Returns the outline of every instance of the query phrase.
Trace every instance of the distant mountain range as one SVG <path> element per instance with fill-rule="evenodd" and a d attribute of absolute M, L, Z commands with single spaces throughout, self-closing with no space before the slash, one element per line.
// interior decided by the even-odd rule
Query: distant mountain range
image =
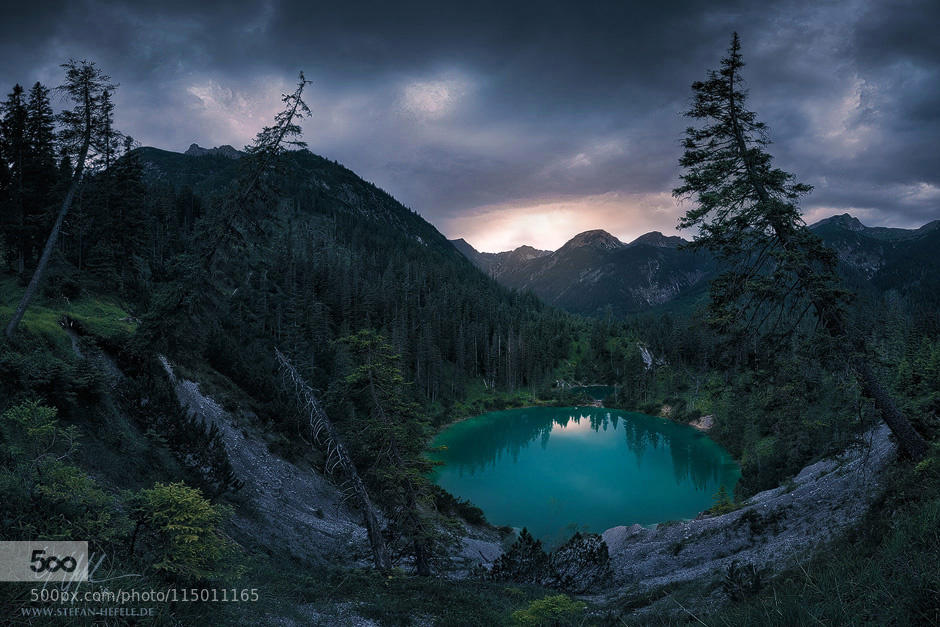
<path fill-rule="evenodd" d="M 463 239 L 447 242 L 436 229 L 411 211 L 402 211 L 377 188 L 364 183 L 349 171 L 328 160 L 299 152 L 296 156 L 317 182 L 315 186 L 318 204 L 321 196 L 365 220 L 376 220 L 423 246 L 440 247 L 440 252 L 465 263 L 464 258 L 506 287 L 531 291 L 545 302 L 579 314 L 600 314 L 609 307 L 615 315 L 655 309 L 685 309 L 705 299 L 709 281 L 720 270 L 709 254 L 684 249 L 685 239 L 652 231 L 626 244 L 604 230 L 593 230 L 578 234 L 556 251 L 539 250 L 528 245 L 500 253 L 479 252 Z M 822 220 L 810 227 L 837 251 L 847 284 L 854 290 L 895 290 L 903 294 L 915 295 L 923 302 L 940 304 L 940 219 L 916 229 L 869 227 L 847 213 Z M 224 187 L 232 179 L 242 154 L 229 145 L 205 149 L 193 143 L 184 155 L 148 147 L 136 150 L 148 181 L 180 188 L 189 187 L 200 194 Z"/>
<path fill-rule="evenodd" d="M 525 246 L 503 253 L 480 253 L 462 239 L 451 242 L 472 262 L 508 287 L 532 291 L 546 302 L 577 313 L 595 313 L 610 306 L 615 314 L 644 310 L 676 299 L 690 293 L 702 293 L 702 283 L 713 271 L 713 264 L 707 255 L 679 249 L 686 240 L 656 232 L 648 233 L 627 244 L 604 230 L 592 230 L 577 235 L 556 251 L 544 251 Z"/>
<path fill-rule="evenodd" d="M 455 247 L 479 268 L 508 287 L 532 291 L 546 302 L 576 313 L 595 314 L 609 307 L 615 314 L 638 312 L 669 304 L 675 306 L 700 300 L 706 294 L 708 281 L 719 271 L 715 262 L 708 254 L 681 248 L 687 241 L 680 237 L 651 231 L 626 244 L 604 230 L 591 230 L 577 235 L 556 251 L 545 251 L 526 246 L 502 253 L 481 253 L 463 239 L 451 240 Z M 823 220 L 809 227 L 838 252 L 843 273 L 851 286 L 905 291 L 934 289 L 940 277 L 935 252 L 940 245 L 940 219 L 916 229 L 868 227 L 847 213 Z"/>
<path fill-rule="evenodd" d="M 553 251 L 539 250 L 527 245 L 520 246 L 515 250 L 497 253 L 490 253 L 478 251 L 462 238 L 455 240 L 451 240 L 452 244 L 475 265 L 493 278 L 499 278 L 506 271 L 517 267 L 533 259 L 552 254 Z"/>

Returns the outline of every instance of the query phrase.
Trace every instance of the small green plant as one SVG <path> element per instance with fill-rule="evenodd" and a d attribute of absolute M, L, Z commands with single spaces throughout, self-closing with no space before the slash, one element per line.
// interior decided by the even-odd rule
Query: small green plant
<path fill-rule="evenodd" d="M 511 616 L 514 623 L 519 625 L 548 626 L 575 625 L 587 606 L 582 601 L 575 601 L 566 595 L 560 594 L 536 600 L 529 604 L 527 608 L 514 611 Z"/>
<path fill-rule="evenodd" d="M 220 572 L 222 563 L 231 553 L 232 543 L 221 533 L 220 526 L 228 514 L 228 508 L 210 503 L 198 489 L 192 488 L 181 482 L 167 484 L 156 483 L 153 488 L 141 490 L 136 497 L 134 517 L 138 523 L 131 540 L 131 550 L 133 551 L 138 537 L 142 532 L 146 534 L 149 547 L 155 556 L 154 568 L 173 578 L 186 581 L 196 581 L 212 578 Z"/>
<path fill-rule="evenodd" d="M 25 401 L 6 410 L 0 417 L 0 500 L 3 504 L 3 515 L 0 519 L 0 536 L 7 537 L 92 538 L 100 544 L 113 540 L 126 530 L 126 518 L 116 510 L 112 498 L 85 472 L 70 463 L 78 448 L 79 431 L 75 426 L 60 427 L 55 408 L 42 405 L 37 401 Z"/>
<path fill-rule="evenodd" d="M 736 504 L 728 493 L 724 485 L 721 485 L 718 492 L 713 496 L 714 502 L 713 506 L 707 510 L 707 513 L 718 515 L 727 514 L 740 508 L 740 505 Z"/>

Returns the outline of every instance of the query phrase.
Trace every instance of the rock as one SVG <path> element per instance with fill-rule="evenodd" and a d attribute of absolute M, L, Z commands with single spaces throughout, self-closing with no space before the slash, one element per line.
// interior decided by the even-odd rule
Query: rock
<path fill-rule="evenodd" d="M 624 543 L 635 536 L 645 531 L 645 528 L 638 524 L 635 524 L 628 527 L 624 526 L 619 526 L 608 529 L 601 536 L 607 544 L 609 551 L 619 550 Z"/>
<path fill-rule="evenodd" d="M 822 460 L 805 468 L 789 484 L 756 494 L 739 510 L 720 516 L 704 516 L 694 520 L 658 525 L 648 530 L 637 525 L 610 528 L 602 534 L 609 548 L 615 586 L 629 587 L 637 598 L 658 588 L 674 583 L 700 581 L 701 599 L 690 599 L 686 607 L 691 610 L 705 608 L 714 603 L 707 584 L 726 570 L 732 561 L 778 572 L 860 520 L 877 494 L 882 471 L 896 457 L 896 447 L 889 438 L 890 430 L 884 423 L 866 434 L 861 441 L 834 459 Z M 675 610 L 664 600 L 647 607 L 670 611 Z"/>
<path fill-rule="evenodd" d="M 689 425 L 701 431 L 707 431 L 711 429 L 714 425 L 714 415 L 707 415 L 706 416 L 702 416 L 690 422 Z"/>
<path fill-rule="evenodd" d="M 270 453 L 263 439 L 257 435 L 245 433 L 234 426 L 234 417 L 211 398 L 201 392 L 197 383 L 177 378 L 169 362 L 161 355 L 160 360 L 172 383 L 181 406 L 205 425 L 216 425 L 221 433 L 229 460 L 236 475 L 245 484 L 238 496 L 247 500 L 248 509 L 238 508 L 232 523 L 245 542 L 262 546 L 273 552 L 291 554 L 299 559 L 320 563 L 332 558 L 347 562 L 360 560 L 368 564 L 370 554 L 365 530 L 359 523 L 359 516 L 348 507 L 340 490 L 313 469 L 298 466 Z"/>

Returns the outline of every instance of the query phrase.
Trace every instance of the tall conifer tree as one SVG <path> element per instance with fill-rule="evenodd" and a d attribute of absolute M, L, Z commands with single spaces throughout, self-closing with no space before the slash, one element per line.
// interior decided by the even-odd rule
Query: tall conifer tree
<path fill-rule="evenodd" d="M 72 100 L 73 107 L 62 112 L 59 117 L 63 127 L 60 137 L 67 154 L 74 155 L 74 169 L 69 187 L 48 237 L 36 268 L 22 298 L 6 328 L 7 337 L 12 339 L 23 316 L 42 280 L 62 228 L 63 223 L 81 184 L 88 162 L 96 156 L 101 136 L 100 109 L 104 93 L 113 90 L 110 77 L 106 75 L 92 62 L 71 60 L 63 65 L 66 72 L 66 81 L 58 89 Z"/>
<path fill-rule="evenodd" d="M 710 250 L 725 264 L 726 271 L 711 283 L 710 321 L 723 333 L 759 337 L 766 342 L 781 342 L 792 336 L 808 316 L 814 317 L 817 325 L 845 351 L 863 391 L 872 398 L 906 453 L 918 460 L 926 454 L 926 443 L 900 411 L 874 373 L 863 334 L 848 324 L 845 305 L 849 297 L 836 272 L 837 257 L 804 223 L 797 201 L 812 188 L 796 181 L 793 175 L 773 166 L 766 127 L 753 111 L 746 110 L 739 37 L 736 32 L 719 71 L 710 71 L 706 80 L 693 83 L 693 102 L 687 116 L 702 123 L 685 130 L 682 185 L 674 190 L 675 197 L 693 199 L 695 203 L 679 221 L 680 228 L 699 228 L 693 246 Z"/>
<path fill-rule="evenodd" d="M 16 272 L 22 274 L 25 269 L 25 262 L 28 246 L 25 194 L 25 164 L 29 150 L 26 137 L 26 126 L 27 114 L 23 87 L 17 83 L 0 108 L 3 114 L 0 120 L 0 148 L 9 169 L 6 219 L 4 221 L 4 235 L 8 245 L 14 246 L 15 264 Z"/>

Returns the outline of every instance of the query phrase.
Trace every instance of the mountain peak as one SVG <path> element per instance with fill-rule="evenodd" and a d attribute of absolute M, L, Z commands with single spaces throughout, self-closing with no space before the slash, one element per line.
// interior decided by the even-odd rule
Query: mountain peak
<path fill-rule="evenodd" d="M 188 156 L 194 156 L 198 157 L 210 155 L 217 155 L 232 159 L 240 159 L 244 154 L 230 145 L 224 145 L 212 148 L 204 148 L 193 142 L 184 154 Z"/>
<path fill-rule="evenodd" d="M 510 252 L 515 256 L 520 256 L 528 258 L 535 258 L 551 254 L 552 251 L 540 250 L 528 245 L 522 245 Z"/>
<path fill-rule="evenodd" d="M 610 233 L 600 229 L 596 229 L 579 233 L 566 243 L 563 248 L 571 248 L 588 247 L 605 250 L 610 250 L 622 247 L 626 245 Z"/>
<path fill-rule="evenodd" d="M 813 225 L 812 226 L 813 228 L 827 224 L 830 224 L 851 231 L 864 231 L 867 227 L 861 223 L 858 219 L 848 213 L 834 216 L 821 220 Z"/>
<path fill-rule="evenodd" d="M 661 248 L 676 248 L 686 241 L 678 236 L 666 236 L 662 233 L 658 231 L 653 231 L 638 237 L 628 245 L 632 246 L 640 244 Z"/>

